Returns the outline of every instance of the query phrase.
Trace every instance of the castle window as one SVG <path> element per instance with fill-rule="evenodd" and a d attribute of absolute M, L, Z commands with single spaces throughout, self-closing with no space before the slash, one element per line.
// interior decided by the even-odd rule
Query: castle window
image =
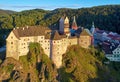
<path fill-rule="evenodd" d="M 10 43 L 13 44 L 13 42 Z"/>
<path fill-rule="evenodd" d="M 43 42 L 42 40 L 41 42 Z"/>
<path fill-rule="evenodd" d="M 25 47 L 24 46 L 24 48 L 25 48 Z"/>
<path fill-rule="evenodd" d="M 43 37 L 40 38 L 43 39 Z"/>
<path fill-rule="evenodd" d="M 13 39 L 12 35 L 11 38 L 12 39 Z"/>
<path fill-rule="evenodd" d="M 48 48 L 49 50 L 49 47 Z"/>
<path fill-rule="evenodd" d="M 10 47 L 13 48 L 13 46 Z"/>
<path fill-rule="evenodd" d="M 87 42 L 84 43 L 87 44 Z"/>
<path fill-rule="evenodd" d="M 46 47 L 45 49 L 47 49 Z"/>
<path fill-rule="evenodd" d="M 59 52 L 56 53 L 59 54 Z"/>
<path fill-rule="evenodd" d="M 25 42 L 25 39 L 24 40 Z"/>

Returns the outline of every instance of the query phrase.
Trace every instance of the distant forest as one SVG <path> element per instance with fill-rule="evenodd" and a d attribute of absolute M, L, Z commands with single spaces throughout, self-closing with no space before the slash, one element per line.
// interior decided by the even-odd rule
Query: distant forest
<path fill-rule="evenodd" d="M 11 29 L 15 27 L 30 26 L 38 25 L 45 26 L 57 26 L 54 28 L 58 28 L 58 25 L 56 25 L 61 16 L 66 15 L 70 20 L 71 23 L 73 19 L 73 16 L 76 16 L 76 19 L 78 26 L 83 26 L 81 27 L 89 28 L 90 30 L 92 22 L 94 21 L 95 25 L 95 27 L 97 27 L 101 29 L 115 32 L 120 33 L 120 5 L 107 5 L 105 6 L 99 6 L 88 8 L 71 9 L 67 8 L 59 8 L 51 11 L 39 9 L 28 10 L 19 12 L 9 11 L 4 10 L 0 10 L 0 29 Z"/>

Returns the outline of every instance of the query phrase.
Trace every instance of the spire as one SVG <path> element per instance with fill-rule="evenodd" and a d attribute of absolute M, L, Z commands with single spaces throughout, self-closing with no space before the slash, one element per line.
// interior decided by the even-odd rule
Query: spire
<path fill-rule="evenodd" d="M 94 23 L 93 21 L 92 24 L 92 28 L 95 28 Z"/>
<path fill-rule="evenodd" d="M 92 26 L 90 31 L 91 31 L 92 34 L 94 34 L 95 30 L 94 22 L 92 22 Z"/>
<path fill-rule="evenodd" d="M 75 15 L 73 21 L 72 25 L 72 29 L 77 30 L 78 28 L 76 22 Z"/>
<path fill-rule="evenodd" d="M 75 15 L 74 18 L 73 22 L 76 22 Z"/>

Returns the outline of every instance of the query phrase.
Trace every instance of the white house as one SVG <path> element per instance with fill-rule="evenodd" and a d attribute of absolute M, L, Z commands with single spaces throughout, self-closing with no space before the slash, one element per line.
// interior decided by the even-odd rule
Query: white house
<path fill-rule="evenodd" d="M 112 53 L 107 53 L 105 54 L 106 58 L 107 58 L 111 61 L 113 61 L 120 62 L 120 43 L 115 49 L 115 45 L 111 46 L 110 45 L 110 50 L 114 50 L 112 51 L 110 52 Z M 113 49 L 111 48 L 114 47 Z"/>

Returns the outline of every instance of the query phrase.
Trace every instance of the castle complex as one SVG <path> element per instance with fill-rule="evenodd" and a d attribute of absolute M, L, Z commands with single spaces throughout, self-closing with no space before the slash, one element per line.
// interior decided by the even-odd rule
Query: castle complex
<path fill-rule="evenodd" d="M 6 53 L 6 57 L 12 57 L 18 60 L 20 56 L 27 55 L 27 54 L 29 51 L 29 43 L 34 42 L 36 42 L 40 44 L 44 51 L 47 56 L 54 62 L 58 69 L 62 64 L 62 56 L 66 51 L 68 46 L 72 45 L 76 45 L 77 44 L 84 48 L 88 48 L 92 43 L 92 36 L 88 29 L 82 29 L 82 28 L 77 26 L 76 21 L 74 16 L 73 24 L 72 22 L 71 27 L 70 26 L 68 17 L 61 17 L 61 19 L 59 21 L 59 29 L 57 30 L 50 30 L 49 28 L 40 26 L 35 26 L 19 27 L 13 29 L 6 40 L 6 46 L 7 48 Z M 71 35 L 71 31 L 73 34 L 75 35 Z"/>

